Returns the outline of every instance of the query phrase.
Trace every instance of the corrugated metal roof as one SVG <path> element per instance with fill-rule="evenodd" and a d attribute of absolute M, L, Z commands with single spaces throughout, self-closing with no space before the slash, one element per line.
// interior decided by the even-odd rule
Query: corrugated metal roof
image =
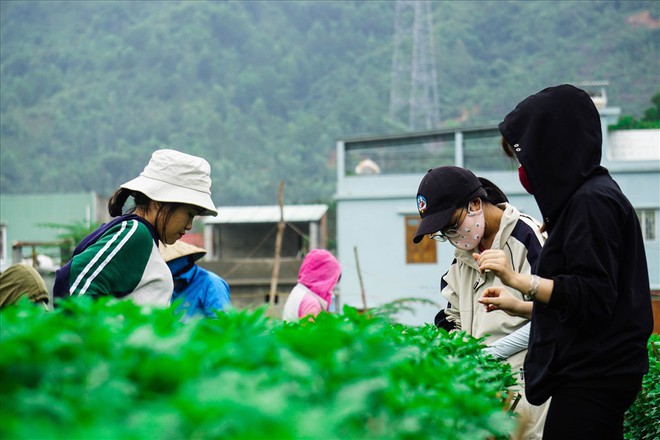
<path fill-rule="evenodd" d="M 280 209 L 278 205 L 270 206 L 252 206 L 230 207 L 218 207 L 218 216 L 214 217 L 208 217 L 205 223 L 210 224 L 249 223 L 277 223 L 280 219 Z M 327 213 L 328 206 L 324 204 L 316 204 L 314 205 L 286 205 L 283 207 L 284 215 L 285 222 L 299 222 L 318 221 Z"/>

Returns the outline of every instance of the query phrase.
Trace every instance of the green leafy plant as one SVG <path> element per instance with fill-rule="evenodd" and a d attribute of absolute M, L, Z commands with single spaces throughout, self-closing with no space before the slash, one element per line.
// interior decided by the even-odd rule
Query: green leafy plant
<path fill-rule="evenodd" d="M 233 310 L 213 320 L 199 320 L 183 325 L 171 310 L 140 308 L 129 301 L 79 299 L 63 302 L 54 313 L 47 313 L 25 301 L 0 311 L 0 394 L 1 404 L 0 437 L 13 439 L 152 438 L 274 438 L 408 438 L 468 439 L 505 438 L 515 429 L 515 418 L 502 408 L 514 379 L 509 366 L 481 353 L 482 341 L 460 332 L 449 334 L 430 325 L 418 328 L 394 324 L 378 316 L 365 316 L 346 306 L 343 314 L 321 314 L 314 322 L 288 323 L 266 318 L 264 310 Z"/>
<path fill-rule="evenodd" d="M 61 230 L 57 237 L 60 242 L 59 244 L 61 256 L 63 263 L 67 261 L 71 258 L 75 246 L 87 236 L 98 228 L 100 224 L 96 222 L 89 222 L 81 220 L 66 224 L 54 223 L 48 223 L 40 224 L 41 227 Z"/>
<path fill-rule="evenodd" d="M 624 421 L 624 438 L 630 440 L 655 440 L 660 439 L 660 406 L 660 335 L 654 333 L 648 341 L 649 370 L 643 379 L 642 388 L 636 400 L 627 412 Z"/>
<path fill-rule="evenodd" d="M 57 236 L 59 240 L 65 241 L 75 246 L 75 245 L 92 232 L 98 228 L 99 223 L 95 222 L 89 222 L 82 220 L 77 221 L 66 224 L 54 223 L 48 223 L 40 224 L 40 226 L 48 228 L 58 229 L 63 230 Z"/>
<path fill-rule="evenodd" d="M 660 128 L 660 93 L 656 93 L 651 99 L 651 101 L 654 105 L 644 111 L 643 117 L 638 120 L 634 116 L 628 115 L 621 116 L 617 124 L 608 126 L 609 130 L 650 129 L 655 129 Z"/>
<path fill-rule="evenodd" d="M 426 298 L 416 297 L 412 297 L 408 298 L 402 298 L 389 302 L 377 307 L 371 308 L 368 310 L 367 314 L 371 316 L 377 316 L 382 318 L 391 319 L 400 312 L 407 312 L 414 313 L 415 309 L 412 304 L 420 304 L 429 306 L 435 308 L 440 308 L 440 305 L 433 301 Z"/>

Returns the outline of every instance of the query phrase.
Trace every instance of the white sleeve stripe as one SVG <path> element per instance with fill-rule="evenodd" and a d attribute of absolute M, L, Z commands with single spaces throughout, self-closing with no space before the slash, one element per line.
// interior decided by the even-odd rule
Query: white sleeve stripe
<path fill-rule="evenodd" d="M 78 276 L 75 281 L 70 288 L 70 295 L 72 295 L 89 270 L 90 270 L 101 257 L 105 251 L 109 248 L 119 235 L 121 235 L 126 227 L 126 221 L 121 223 L 121 228 L 106 244 L 94 257 L 81 272 Z"/>
<path fill-rule="evenodd" d="M 105 267 L 112 259 L 121 249 L 126 242 L 127 242 L 137 229 L 138 225 L 138 221 L 133 221 L 132 227 L 119 243 L 94 272 L 87 280 L 80 292 L 79 295 L 83 295 L 89 287 L 91 283 L 94 279 Z M 114 239 L 116 236 L 112 238 Z"/>

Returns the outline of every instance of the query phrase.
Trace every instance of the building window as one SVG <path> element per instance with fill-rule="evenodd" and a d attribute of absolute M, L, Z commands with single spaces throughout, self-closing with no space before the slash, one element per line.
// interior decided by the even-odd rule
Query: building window
<path fill-rule="evenodd" d="M 643 238 L 646 241 L 653 241 L 657 239 L 657 233 L 656 210 L 648 209 L 635 210 L 636 211 L 640 224 L 642 232 Z"/>
<path fill-rule="evenodd" d="M 410 264 L 433 263 L 437 263 L 437 246 L 435 240 L 425 239 L 415 245 L 412 240 L 421 220 L 418 216 L 405 216 L 405 227 L 406 263 Z"/>

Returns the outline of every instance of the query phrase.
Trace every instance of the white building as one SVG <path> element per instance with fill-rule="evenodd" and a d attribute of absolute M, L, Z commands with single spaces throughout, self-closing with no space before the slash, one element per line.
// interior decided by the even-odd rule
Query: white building
<path fill-rule="evenodd" d="M 398 317 L 401 322 L 416 325 L 432 322 L 437 311 L 447 305 L 439 292 L 440 279 L 452 261 L 454 248 L 449 244 L 425 240 L 415 246 L 411 240 L 419 222 L 415 199 L 419 183 L 428 169 L 444 165 L 456 165 L 470 169 L 477 175 L 491 180 L 505 192 L 514 206 L 539 219 L 540 213 L 533 197 L 526 193 L 519 182 L 515 164 L 505 157 L 499 145 L 500 133 L 495 125 L 491 126 L 347 139 L 337 141 L 337 238 L 338 256 L 344 269 L 339 287 L 341 303 L 363 309 L 362 290 L 366 296 L 366 307 L 372 307 L 396 300 L 413 297 L 433 301 L 437 306 L 413 302 L 415 313 L 403 313 Z M 603 162 L 638 212 L 644 233 L 652 291 L 660 292 L 660 246 L 657 221 L 660 207 L 660 130 L 644 130 L 640 133 L 614 132 L 608 136 L 608 124 L 614 124 L 620 113 L 619 108 L 606 108 L 602 104 L 599 108 L 603 130 Z M 378 165 L 379 173 L 359 174 L 354 171 L 357 164 L 366 159 Z"/>

